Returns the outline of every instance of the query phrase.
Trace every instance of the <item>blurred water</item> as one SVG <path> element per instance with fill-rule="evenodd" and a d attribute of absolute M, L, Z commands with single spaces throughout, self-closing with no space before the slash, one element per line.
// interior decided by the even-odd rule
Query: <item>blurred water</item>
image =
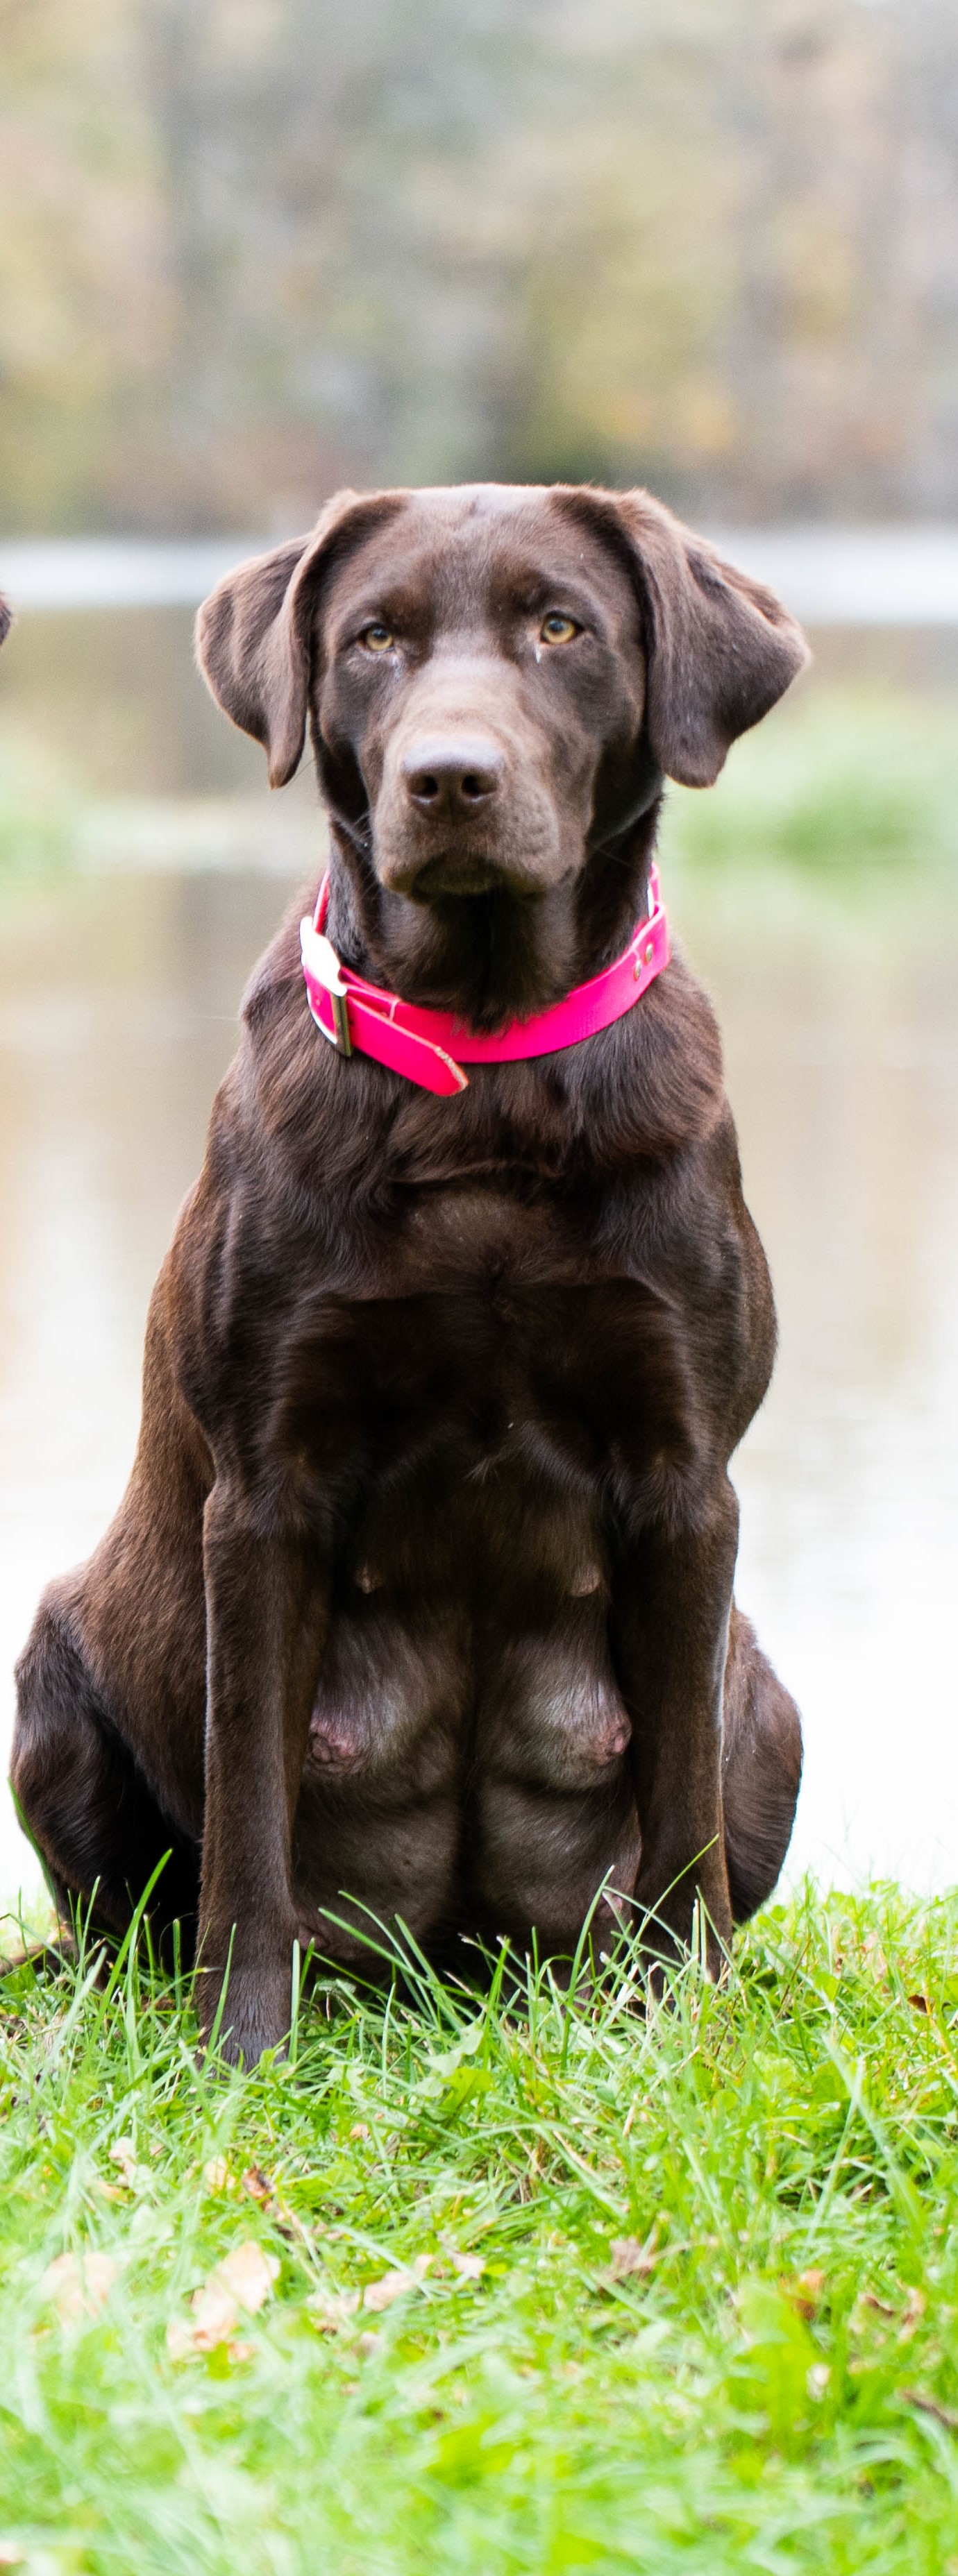
<path fill-rule="evenodd" d="M 772 1394 L 738 1459 L 743 1525 L 739 1593 L 804 1708 L 809 1756 L 792 1863 L 843 1878 L 879 1869 L 925 1887 L 952 1879 L 958 1847 L 958 1732 L 952 1637 L 958 1450 L 958 899 L 868 886 L 840 897 L 782 878 L 673 882 L 668 891 L 689 949 L 720 1004 L 749 1197 L 771 1257 L 781 1316 L 781 1351 Z M 190 873 L 175 867 L 75 877 L 55 889 L 3 898 L 0 976 L 0 1160 L 5 1221 L 0 1269 L 0 1736 L 5 1741 L 11 1698 L 7 1677 L 44 1578 L 86 1553 L 119 1498 L 135 1438 L 144 1307 L 179 1201 L 199 1162 L 211 1095 L 234 1044 L 236 1002 L 248 969 L 279 915 L 286 887 L 244 868 Z M 36 1887 L 36 1863 L 0 1807 L 0 1892 Z"/>

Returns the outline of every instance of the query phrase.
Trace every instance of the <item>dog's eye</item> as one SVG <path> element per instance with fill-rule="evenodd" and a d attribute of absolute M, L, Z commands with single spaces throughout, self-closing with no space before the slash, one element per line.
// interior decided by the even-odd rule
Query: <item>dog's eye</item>
<path fill-rule="evenodd" d="M 395 639 L 389 627 L 383 621 L 374 621 L 361 632 L 359 642 L 372 653 L 381 653 L 389 650 Z"/>
<path fill-rule="evenodd" d="M 570 642 L 582 631 L 575 620 L 560 612 L 551 612 L 544 618 L 540 631 L 540 640 L 549 645 L 561 645 Z"/>

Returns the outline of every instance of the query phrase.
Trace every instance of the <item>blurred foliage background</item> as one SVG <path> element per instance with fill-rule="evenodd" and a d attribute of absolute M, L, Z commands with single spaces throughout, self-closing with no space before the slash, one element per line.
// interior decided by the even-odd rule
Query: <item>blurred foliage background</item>
<path fill-rule="evenodd" d="M 693 517 L 945 515 L 958 509 L 958 67 L 953 0 L 349 0 L 0 0 L 0 529 L 15 532 L 298 526 L 334 481 L 566 475 L 645 480 Z"/>

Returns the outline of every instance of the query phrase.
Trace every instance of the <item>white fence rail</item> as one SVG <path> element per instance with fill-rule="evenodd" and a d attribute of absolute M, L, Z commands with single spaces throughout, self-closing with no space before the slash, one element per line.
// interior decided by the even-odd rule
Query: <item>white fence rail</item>
<path fill-rule="evenodd" d="M 875 527 L 821 525 L 712 529 L 712 540 L 726 557 L 769 584 L 809 625 L 949 626 L 958 624 L 958 526 L 924 524 Z M 274 541 L 264 537 L 239 536 L 198 541 L 156 542 L 121 538 L 0 541 L 0 587 L 16 610 L 39 611 L 171 606 L 195 607 L 229 568 Z"/>

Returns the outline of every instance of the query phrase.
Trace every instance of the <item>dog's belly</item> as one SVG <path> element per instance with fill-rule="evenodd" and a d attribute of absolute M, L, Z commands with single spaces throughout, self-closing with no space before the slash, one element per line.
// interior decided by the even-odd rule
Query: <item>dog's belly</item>
<path fill-rule="evenodd" d="M 355 1960 L 398 1917 L 421 1937 L 446 1916 L 456 1879 L 460 1833 L 461 1754 L 468 1689 L 468 1623 L 453 1602 L 424 1605 L 418 1617 L 404 1617 L 377 1582 L 377 1598 L 342 1607 L 333 1621 L 312 1717 L 296 1825 L 295 1866 L 299 1899 L 320 1917 L 321 1947 L 332 1957 Z"/>
<path fill-rule="evenodd" d="M 638 1837 L 629 1773 L 630 1726 L 614 1674 L 608 1641 L 609 1569 L 598 1478 L 564 1479 L 538 1424 L 535 1462 L 528 1458 L 527 1426 L 515 1418 L 504 1453 L 454 1439 L 440 1444 L 425 1475 L 421 1453 L 370 1500 L 338 1580 L 333 1618 L 313 1708 L 297 1825 L 297 1883 L 302 1904 L 322 1917 L 322 1947 L 332 1956 L 353 1960 L 379 1924 L 401 1918 L 419 1939 L 456 1927 L 492 1938 L 501 1933 L 570 1951 L 602 1881 L 628 1891 L 636 1876 Z"/>
<path fill-rule="evenodd" d="M 321 1946 L 333 1957 L 353 1961 L 382 1926 L 401 1918 L 420 1939 L 455 1928 L 525 1940 L 535 1931 L 542 1946 L 570 1950 L 602 1881 L 627 1893 L 635 1877 L 638 1837 L 627 1763 L 630 1728 L 608 1661 L 605 1588 L 587 1603 L 556 1602 L 553 1622 L 524 1635 L 499 1635 L 494 1597 L 477 1617 L 471 1605 L 392 1608 L 381 1593 L 368 1614 L 343 1615 L 335 1622 L 313 1713 L 297 1823 L 296 1854 L 299 1899 L 321 1917 Z"/>
<path fill-rule="evenodd" d="M 540 1948 L 572 1949 L 599 1889 L 629 1895 L 639 1862 L 639 1837 L 629 1769 L 630 1725 L 612 1669 L 607 1633 L 607 1593 L 602 1582 L 591 1596 L 557 1604 L 552 1626 L 505 1639 L 486 1665 L 476 1727 L 477 1776 L 470 1814 L 469 1883 L 484 1927 L 523 1940 L 535 1931 Z M 597 1933 L 609 1921 L 605 1898 L 596 1916 Z"/>

